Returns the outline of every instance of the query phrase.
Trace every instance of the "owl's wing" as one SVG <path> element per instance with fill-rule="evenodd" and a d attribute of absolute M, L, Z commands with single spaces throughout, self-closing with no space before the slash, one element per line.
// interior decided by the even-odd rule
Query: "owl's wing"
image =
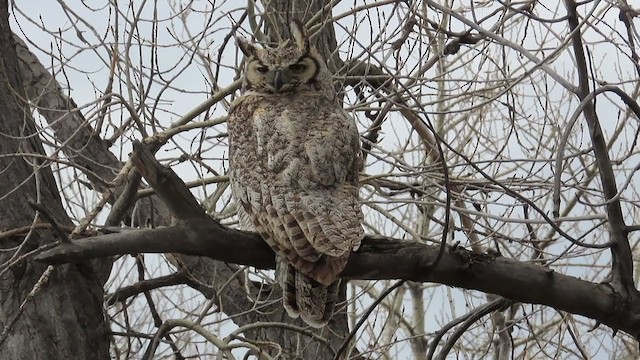
<path fill-rule="evenodd" d="M 245 193 L 235 198 L 252 223 L 253 230 L 259 233 L 271 248 L 298 270 L 324 285 L 332 285 L 346 264 L 349 253 L 356 247 L 363 236 L 363 231 L 355 211 L 358 205 L 356 200 L 348 207 L 345 202 L 338 199 L 331 199 L 331 195 L 319 194 L 292 193 L 290 189 L 265 184 L 260 187 L 260 194 L 256 195 L 255 189 L 244 187 Z M 235 186 L 234 195 L 237 190 L 243 188 Z M 332 206 L 334 211 L 328 211 Z"/>
<path fill-rule="evenodd" d="M 288 187 L 264 186 L 263 200 L 268 210 L 257 221 L 270 224 L 264 228 L 271 231 L 271 241 L 292 264 L 295 268 L 311 277 L 317 281 L 326 285 L 333 283 L 345 265 L 349 254 L 359 243 L 364 234 L 360 223 L 358 199 L 352 195 L 341 194 L 340 191 L 355 191 L 355 189 L 331 189 L 315 192 L 293 191 Z"/>
<path fill-rule="evenodd" d="M 311 246 L 317 251 L 331 256 L 338 257 L 347 254 L 359 245 L 360 240 L 364 235 L 361 223 L 361 213 L 356 194 L 357 189 L 353 186 L 346 184 L 341 184 L 336 188 L 311 191 L 301 195 L 298 207 L 303 210 L 304 219 L 310 230 L 308 239 Z"/>
<path fill-rule="evenodd" d="M 363 216 L 358 200 L 358 176 L 360 164 L 360 144 L 359 135 L 354 120 L 340 108 L 318 121 L 321 127 L 305 140 L 305 152 L 309 162 L 310 186 L 304 186 L 298 197 L 299 201 L 288 206 L 291 210 L 300 209 L 310 229 L 308 239 L 312 247 L 320 252 L 331 256 L 340 257 L 359 247 L 360 242 L 364 234 L 362 227 Z"/>

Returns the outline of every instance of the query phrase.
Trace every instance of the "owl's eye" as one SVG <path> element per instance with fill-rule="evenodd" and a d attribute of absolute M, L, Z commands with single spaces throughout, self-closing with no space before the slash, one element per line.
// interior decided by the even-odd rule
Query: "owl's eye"
<path fill-rule="evenodd" d="M 305 64 L 297 63 L 298 64 L 293 64 L 289 66 L 289 68 L 293 73 L 298 74 L 302 73 L 306 68 L 306 66 Z"/>
<path fill-rule="evenodd" d="M 258 68 L 257 66 L 257 71 L 264 74 L 265 73 L 267 73 L 269 69 L 268 68 L 267 66 L 259 66 Z"/>

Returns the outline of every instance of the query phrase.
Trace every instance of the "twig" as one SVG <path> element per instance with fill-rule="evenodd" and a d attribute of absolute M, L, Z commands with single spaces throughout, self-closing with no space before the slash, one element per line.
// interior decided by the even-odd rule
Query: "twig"
<path fill-rule="evenodd" d="M 230 360 L 235 360 L 235 358 L 230 350 L 232 347 L 227 343 L 217 337 L 203 327 L 187 320 L 181 319 L 171 319 L 164 322 L 159 328 L 152 341 L 147 348 L 141 360 L 149 360 L 154 358 L 153 356 L 160 340 L 166 334 L 174 327 L 183 327 L 194 331 L 205 338 L 208 341 L 215 346 Z M 246 346 L 253 348 L 253 345 L 247 344 Z"/>
<path fill-rule="evenodd" d="M 34 298 L 36 294 L 40 292 L 43 286 L 47 284 L 51 273 L 56 269 L 52 266 L 48 266 L 34 285 L 31 291 L 27 295 L 20 305 L 18 310 L 13 318 L 9 322 L 4 325 L 4 329 L 0 335 L 0 346 L 5 341 L 9 333 L 22 314 L 26 305 Z"/>
<path fill-rule="evenodd" d="M 436 359 L 440 360 L 444 360 L 455 343 L 459 338 L 471 325 L 484 316 L 492 312 L 508 306 L 511 302 L 509 300 L 502 298 L 498 298 L 475 309 L 471 312 L 464 315 L 450 322 L 441 329 L 438 332 L 432 341 L 427 358 L 432 359 L 441 338 L 452 328 L 458 324 L 462 323 L 454 332 L 447 341 L 446 341 Z"/>
<path fill-rule="evenodd" d="M 588 126 L 599 171 L 604 197 L 607 201 L 606 208 L 609 222 L 609 229 L 611 241 L 612 265 L 611 279 L 613 285 L 628 296 L 638 294 L 633 281 L 633 261 L 620 201 L 611 201 L 617 194 L 617 189 L 615 175 L 608 152 L 608 148 L 595 110 L 595 103 L 591 100 L 587 100 L 590 93 L 589 88 L 589 79 L 585 53 L 578 25 L 577 5 L 574 0 L 564 0 L 567 10 L 569 27 L 572 31 L 572 43 L 575 56 L 579 83 L 576 94 L 580 100 L 586 102 L 583 112 Z"/>
<path fill-rule="evenodd" d="M 121 288 L 106 297 L 105 305 L 110 306 L 118 302 L 121 302 L 131 297 L 143 292 L 163 287 L 184 284 L 188 284 L 187 273 L 184 269 L 177 272 L 169 275 L 168 275 L 146 280 L 142 280 L 132 285 Z"/>
<path fill-rule="evenodd" d="M 392 292 L 404 284 L 406 280 L 400 280 L 383 292 L 374 302 L 364 313 L 346 338 L 339 349 L 334 356 L 334 360 L 340 360 L 340 355 L 344 352 L 359 329 L 364 323 L 379 304 Z"/>
<path fill-rule="evenodd" d="M 617 86 L 609 85 L 605 85 L 591 92 L 584 98 L 570 117 L 558 144 L 555 162 L 555 172 L 553 186 L 553 213 L 554 217 L 558 217 L 560 213 L 560 195 L 562 168 L 564 157 L 564 151 L 572 129 L 579 117 L 585 110 L 586 106 L 593 106 L 592 101 L 600 94 L 607 92 L 612 92 L 619 96 L 622 101 L 632 110 L 638 119 L 640 119 L 640 105 L 630 96 Z M 636 133 L 636 138 L 639 136 Z"/>

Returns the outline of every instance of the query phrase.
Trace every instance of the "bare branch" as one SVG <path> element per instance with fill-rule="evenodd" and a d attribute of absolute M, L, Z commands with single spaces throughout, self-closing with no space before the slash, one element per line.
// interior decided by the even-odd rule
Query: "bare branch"
<path fill-rule="evenodd" d="M 568 14 L 568 22 L 572 32 L 572 41 L 577 65 L 579 84 L 576 94 L 580 100 L 585 102 L 583 113 L 587 122 L 599 171 L 603 189 L 603 196 L 607 201 L 606 206 L 608 218 L 609 232 L 612 244 L 611 248 L 612 256 L 612 281 L 614 286 L 618 287 L 620 291 L 627 292 L 629 296 L 640 296 L 633 283 L 633 262 L 631 249 L 627 237 L 628 233 L 625 224 L 620 201 L 615 199 L 617 192 L 616 180 L 604 135 L 597 116 L 594 102 L 586 99 L 590 95 L 588 70 L 582 42 L 582 37 L 578 26 L 577 5 L 574 0 L 565 0 L 565 4 Z"/>

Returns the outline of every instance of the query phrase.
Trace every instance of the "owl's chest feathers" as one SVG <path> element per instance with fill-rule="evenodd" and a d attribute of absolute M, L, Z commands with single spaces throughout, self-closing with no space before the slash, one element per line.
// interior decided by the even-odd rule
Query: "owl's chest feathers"
<path fill-rule="evenodd" d="M 306 132 L 299 122 L 296 116 L 289 109 L 284 109 L 280 112 L 266 109 L 262 115 L 258 111 L 254 120 L 254 126 L 256 137 L 256 149 L 258 157 L 262 159 L 267 169 L 273 172 L 280 172 L 286 166 L 288 162 L 296 157 L 295 155 L 300 153 L 300 146 L 305 140 Z"/>
<path fill-rule="evenodd" d="M 337 181 L 343 181 L 344 177 L 338 170 L 347 166 L 339 155 L 340 151 L 339 147 L 344 144 L 345 117 L 335 115 L 335 110 L 342 110 L 325 98 L 319 96 L 291 97 L 277 98 L 273 96 L 262 100 L 255 110 L 252 117 L 253 130 L 255 134 L 255 146 L 256 156 L 268 181 L 273 181 L 288 185 L 298 185 L 304 188 L 333 185 Z"/>

